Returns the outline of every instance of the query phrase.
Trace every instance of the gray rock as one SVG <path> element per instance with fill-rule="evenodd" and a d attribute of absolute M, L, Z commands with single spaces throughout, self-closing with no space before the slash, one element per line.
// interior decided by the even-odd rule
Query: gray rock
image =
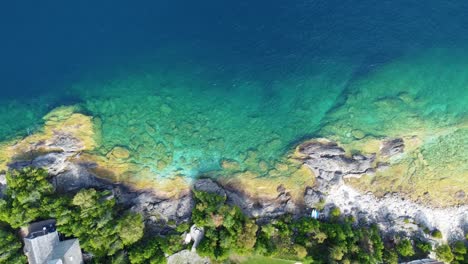
<path fill-rule="evenodd" d="M 194 202 L 193 197 L 189 194 L 182 196 L 183 197 L 168 199 L 160 198 L 149 192 L 144 192 L 139 194 L 134 198 L 130 201 L 126 202 L 133 205 L 132 210 L 133 211 L 141 213 L 145 218 L 149 219 L 153 216 L 153 222 L 157 222 L 159 221 L 166 222 L 172 220 L 178 223 L 186 221 L 191 217 L 191 213 L 194 206 Z"/>
<path fill-rule="evenodd" d="M 59 132 L 55 132 L 55 134 L 52 140 L 47 146 L 53 149 L 60 149 L 64 152 L 76 152 L 81 151 L 84 147 L 81 142 L 81 141 L 67 133 Z"/>
<path fill-rule="evenodd" d="M 390 157 L 403 152 L 404 150 L 404 143 L 403 139 L 399 138 L 394 138 L 396 139 L 387 139 L 383 141 L 381 145 L 380 152 L 382 156 Z"/>
<path fill-rule="evenodd" d="M 225 191 L 222 187 L 212 180 L 210 179 L 198 179 L 194 184 L 193 188 L 198 191 L 200 191 L 218 194 L 218 195 L 222 196 L 226 196 L 226 192 Z"/>
<path fill-rule="evenodd" d="M 350 157 L 345 155 L 345 151 L 334 142 L 328 141 L 321 142 L 317 141 L 313 142 L 309 142 L 299 147 L 299 151 L 307 157 L 304 159 L 304 163 L 313 170 L 316 176 L 324 181 L 333 182 L 333 184 L 339 183 L 343 177 L 358 177 L 363 174 L 370 172 L 374 169 L 373 164 L 375 160 L 375 154 L 371 155 L 365 155 L 357 154 Z M 322 188 L 327 184 L 322 183 Z"/>
<path fill-rule="evenodd" d="M 321 192 L 313 190 L 313 189 L 309 187 L 309 188 L 306 189 L 304 197 L 304 203 L 306 207 L 312 208 L 314 207 L 324 199 L 324 195 Z"/>
<path fill-rule="evenodd" d="M 207 257 L 202 258 L 195 252 L 193 252 L 189 250 L 183 250 L 179 252 L 172 255 L 167 258 L 167 263 L 170 264 L 210 264 L 211 262 L 209 258 Z"/>
<path fill-rule="evenodd" d="M 99 179 L 89 172 L 87 165 L 81 164 L 69 163 L 63 172 L 57 174 L 52 178 L 52 182 L 58 192 L 64 193 L 75 192 L 85 188 L 97 188 L 101 189 L 104 188 L 111 189 L 111 184 Z"/>
<path fill-rule="evenodd" d="M 67 170 L 68 162 L 66 162 L 66 161 L 68 157 L 69 156 L 62 152 L 58 153 L 49 153 L 45 155 L 37 157 L 32 161 L 31 166 L 39 168 L 43 168 L 47 170 L 51 175 L 57 175 Z"/>
<path fill-rule="evenodd" d="M 462 190 L 458 191 L 455 193 L 455 198 L 461 200 L 463 200 L 466 196 L 465 192 Z"/>

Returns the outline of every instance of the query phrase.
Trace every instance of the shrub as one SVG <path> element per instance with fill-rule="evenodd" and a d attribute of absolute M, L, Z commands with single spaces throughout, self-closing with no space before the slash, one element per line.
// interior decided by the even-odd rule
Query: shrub
<path fill-rule="evenodd" d="M 155 238 L 148 239 L 144 241 L 140 241 L 139 243 L 135 244 L 129 248 L 128 255 L 131 264 L 141 264 L 145 263 L 156 264 L 162 264 L 166 263 L 166 259 L 163 251 L 161 248 L 161 244 L 162 238 L 158 237 L 153 237 Z"/>
<path fill-rule="evenodd" d="M 421 252 L 425 253 L 429 253 L 432 249 L 432 245 L 428 242 L 418 241 L 416 243 L 416 248 L 418 248 Z"/>
<path fill-rule="evenodd" d="M 40 210 L 50 202 L 50 196 L 53 192 L 53 187 L 47 180 L 48 175 L 46 171 L 42 169 L 25 168 L 26 169 L 7 172 L 6 176 L 7 182 L 6 196 L 4 200 L 0 199 L 0 221 L 4 221 L 14 228 L 20 227 L 41 217 L 46 216 L 44 210 Z"/>
<path fill-rule="evenodd" d="M 397 244 L 396 249 L 399 255 L 403 257 L 407 257 L 412 256 L 415 254 L 413 247 L 410 240 L 408 239 L 403 239 Z"/>
<path fill-rule="evenodd" d="M 22 249 L 23 246 L 18 236 L 14 232 L 14 231 L 0 224 L 0 263 L 4 263 L 19 264 L 26 263 L 26 256 L 23 254 Z"/>
<path fill-rule="evenodd" d="M 437 258 L 438 259 L 445 262 L 450 263 L 454 258 L 454 256 L 449 246 L 445 244 L 438 246 L 435 250 Z"/>
<path fill-rule="evenodd" d="M 341 213 L 340 209 L 337 207 L 333 207 L 335 208 L 331 209 L 330 214 L 331 218 L 332 218 L 336 219 L 340 217 Z"/>
<path fill-rule="evenodd" d="M 390 249 L 386 249 L 383 254 L 383 262 L 389 264 L 398 264 L 398 254 L 394 251 Z"/>
<path fill-rule="evenodd" d="M 452 251 L 454 255 L 455 260 L 462 261 L 466 260 L 465 259 L 465 255 L 466 255 L 468 250 L 463 241 L 456 241 L 452 246 Z"/>
<path fill-rule="evenodd" d="M 439 239 L 442 239 L 443 237 L 443 236 L 440 230 L 435 230 L 431 233 L 432 237 Z"/>

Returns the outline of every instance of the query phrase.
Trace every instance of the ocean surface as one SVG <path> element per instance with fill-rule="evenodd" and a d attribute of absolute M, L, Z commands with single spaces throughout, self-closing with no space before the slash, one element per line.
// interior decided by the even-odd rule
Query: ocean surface
<path fill-rule="evenodd" d="M 64 105 L 79 105 L 83 113 L 93 116 L 101 132 L 100 146 L 94 151 L 104 155 L 118 145 L 131 151 L 130 162 L 164 176 L 176 173 L 192 177 L 208 171 L 219 170 L 223 161 L 236 161 L 245 169 L 272 166 L 299 142 L 312 137 L 329 137 L 345 142 L 363 138 L 393 136 L 419 129 L 428 130 L 458 125 L 468 121 L 468 1 L 414 1 L 410 0 L 374 1 L 327 0 L 187 1 L 174 0 L 132 1 L 46 1 L 8 1 L 0 4 L 0 141 L 27 135 L 42 128 L 42 117 L 54 108 Z"/>

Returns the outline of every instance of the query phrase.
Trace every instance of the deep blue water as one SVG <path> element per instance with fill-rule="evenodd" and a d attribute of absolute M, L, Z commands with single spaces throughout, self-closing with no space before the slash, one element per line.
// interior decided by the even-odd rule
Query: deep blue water
<path fill-rule="evenodd" d="M 256 80 L 262 87 L 265 98 L 275 98 L 279 89 L 274 87 L 276 81 L 307 72 L 304 68 L 312 64 L 319 68 L 337 58 L 348 61 L 354 67 L 351 80 L 367 74 L 375 68 L 412 53 L 432 48 L 465 49 L 468 42 L 468 1 L 414 1 L 410 0 L 372 1 L 329 0 L 253 1 L 244 0 L 230 1 L 185 1 L 177 0 L 155 1 L 3 1 L 0 5 L 0 92 L 0 140 L 25 131 L 40 122 L 40 117 L 55 106 L 85 101 L 79 90 L 70 87 L 85 80 L 107 81 L 138 72 L 145 72 L 148 67 L 164 65 L 168 70 L 179 69 L 185 65 L 201 65 L 200 76 L 214 83 L 225 82 L 233 78 Z M 212 90 L 228 89 L 219 84 Z"/>
<path fill-rule="evenodd" d="M 0 81 L 2 89 L 2 97 L 29 97 L 48 93 L 53 89 L 63 94 L 70 82 L 78 80 L 84 74 L 96 73 L 96 69 L 104 70 L 114 66 L 130 66 L 136 61 L 148 60 L 147 56 L 162 46 L 169 45 L 182 45 L 183 52 L 196 58 L 219 60 L 227 64 L 241 60 L 258 66 L 260 72 L 262 67 L 280 67 L 284 64 L 293 67 L 300 67 L 301 57 L 341 55 L 353 58 L 367 57 L 370 63 L 381 62 L 414 49 L 419 49 L 429 46 L 465 45 L 468 34 L 467 1 L 351 1 L 347 0 L 283 1 L 191 1 L 160 1 L 73 1 L 4 1 L 0 6 L 0 30 L 1 34 L 0 51 Z M 212 47 L 218 48 L 214 53 Z"/>

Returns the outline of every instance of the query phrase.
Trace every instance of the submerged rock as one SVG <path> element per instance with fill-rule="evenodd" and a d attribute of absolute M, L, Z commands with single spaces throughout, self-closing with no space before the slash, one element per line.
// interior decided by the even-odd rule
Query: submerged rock
<path fill-rule="evenodd" d="M 404 142 L 402 138 L 396 138 L 394 139 L 389 139 L 382 141 L 380 152 L 382 156 L 390 157 L 400 153 L 403 153 L 404 149 Z"/>

